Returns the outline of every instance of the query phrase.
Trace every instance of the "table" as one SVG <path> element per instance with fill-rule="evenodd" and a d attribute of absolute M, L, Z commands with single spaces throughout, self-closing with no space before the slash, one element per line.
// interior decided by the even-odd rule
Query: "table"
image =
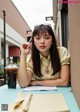
<path fill-rule="evenodd" d="M 58 87 L 58 90 L 51 91 L 53 90 L 49 91 L 30 91 L 32 94 L 40 94 L 38 93 L 43 94 L 53 94 L 62 93 L 63 94 L 67 104 L 70 110 L 70 112 L 80 112 L 80 109 L 79 109 L 73 94 L 71 90 L 71 87 Z M 15 100 L 18 95 L 18 93 L 22 91 L 22 87 L 21 89 L 18 84 L 16 89 L 8 89 L 7 85 L 3 85 L 5 86 L 1 86 L 0 89 L 0 112 L 4 112 L 2 111 L 1 110 L 1 105 L 4 104 L 10 104 Z M 25 94 L 28 94 L 30 92 L 28 91 L 26 91 Z"/>

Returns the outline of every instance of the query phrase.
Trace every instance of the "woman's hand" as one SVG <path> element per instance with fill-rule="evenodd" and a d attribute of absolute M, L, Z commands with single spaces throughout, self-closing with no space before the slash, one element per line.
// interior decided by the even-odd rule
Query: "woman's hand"
<path fill-rule="evenodd" d="M 38 80 L 31 80 L 30 85 L 35 86 L 39 86 L 40 85 Z"/>
<path fill-rule="evenodd" d="M 32 48 L 32 44 L 28 42 L 24 42 L 21 46 L 20 48 L 21 52 L 21 55 L 26 55 L 30 53 Z"/>

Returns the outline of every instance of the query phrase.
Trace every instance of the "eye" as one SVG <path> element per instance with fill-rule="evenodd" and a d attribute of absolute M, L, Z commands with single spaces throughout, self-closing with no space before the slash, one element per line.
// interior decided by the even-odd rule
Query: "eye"
<path fill-rule="evenodd" d="M 50 36 L 45 36 L 46 39 L 50 39 Z"/>
<path fill-rule="evenodd" d="M 40 39 L 40 36 L 35 36 L 35 39 Z"/>

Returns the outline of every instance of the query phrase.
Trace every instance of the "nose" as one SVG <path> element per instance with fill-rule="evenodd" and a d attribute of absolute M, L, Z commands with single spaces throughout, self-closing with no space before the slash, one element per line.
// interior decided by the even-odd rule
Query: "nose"
<path fill-rule="evenodd" d="M 44 43 L 45 41 L 43 37 L 41 39 L 41 43 Z"/>

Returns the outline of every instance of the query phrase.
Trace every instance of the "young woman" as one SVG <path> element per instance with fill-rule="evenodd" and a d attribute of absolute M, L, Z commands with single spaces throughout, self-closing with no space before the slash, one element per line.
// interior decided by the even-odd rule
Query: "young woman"
<path fill-rule="evenodd" d="M 42 24 L 35 27 L 32 36 L 32 44 L 28 42 L 25 43 L 21 45 L 21 50 L 20 63 L 18 73 L 18 80 L 21 87 L 25 87 L 29 85 L 33 85 L 48 86 L 68 86 L 69 82 L 69 77 L 70 72 L 69 68 L 70 60 L 70 55 L 68 51 L 65 47 L 57 47 L 56 42 L 56 41 L 53 30 L 52 30 L 51 26 Z M 31 49 L 31 54 L 30 52 Z"/>

